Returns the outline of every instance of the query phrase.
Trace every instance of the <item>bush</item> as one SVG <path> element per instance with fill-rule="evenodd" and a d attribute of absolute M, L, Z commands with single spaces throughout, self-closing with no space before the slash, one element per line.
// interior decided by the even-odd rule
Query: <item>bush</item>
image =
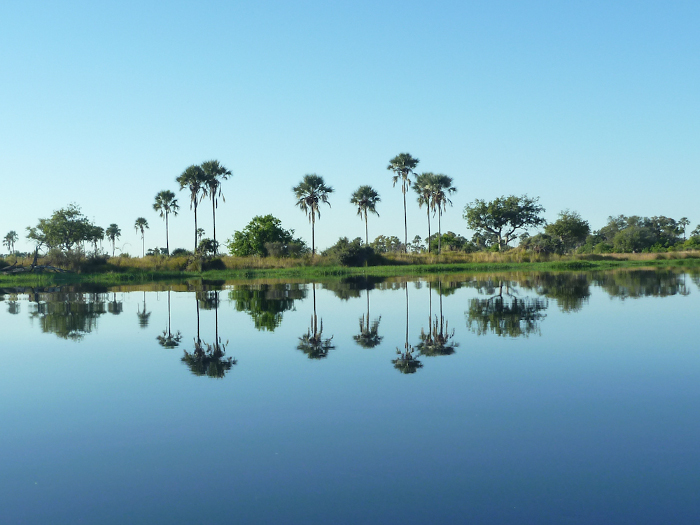
<path fill-rule="evenodd" d="M 190 251 L 183 248 L 176 248 L 176 249 L 172 251 L 170 255 L 173 256 L 190 256 L 194 254 Z"/>
<path fill-rule="evenodd" d="M 346 237 L 341 237 L 337 243 L 323 252 L 322 255 L 330 258 L 334 260 L 342 266 L 352 266 L 375 265 L 380 262 L 380 258 L 371 246 L 364 245 L 362 241 L 359 237 L 351 241 Z"/>

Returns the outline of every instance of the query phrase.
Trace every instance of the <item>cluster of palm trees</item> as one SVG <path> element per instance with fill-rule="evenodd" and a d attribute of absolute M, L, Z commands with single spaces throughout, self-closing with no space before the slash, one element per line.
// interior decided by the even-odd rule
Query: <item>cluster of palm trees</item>
<path fill-rule="evenodd" d="M 457 191 L 452 178 L 446 175 L 427 172 L 416 174 L 414 171 L 420 161 L 407 153 L 402 153 L 390 160 L 387 169 L 394 173 L 392 178 L 394 186 L 401 183 L 404 205 L 404 223 L 405 229 L 404 252 L 407 248 L 407 207 L 406 194 L 411 186 L 416 190 L 419 207 L 426 206 L 428 221 L 428 251 L 430 251 L 430 212 L 438 216 L 438 254 L 441 250 L 441 215 L 452 203 L 449 196 Z M 312 228 L 312 254 L 315 254 L 315 227 L 316 217 L 320 218 L 320 203 L 330 204 L 328 197 L 335 190 L 326 184 L 322 176 L 308 173 L 297 186 L 292 188 L 297 200 L 296 204 L 308 215 Z M 362 185 L 351 196 L 350 203 L 357 206 L 357 213 L 365 222 L 365 241 L 368 245 L 368 213 L 379 215 L 375 207 L 381 199 L 377 191 L 369 185 Z M 415 176 L 415 181 L 410 177 Z"/>
<path fill-rule="evenodd" d="M 187 168 L 175 179 L 181 190 L 188 189 L 190 193 L 190 209 L 194 209 L 194 250 L 197 251 L 199 231 L 197 214 L 198 204 L 208 196 L 211 200 L 212 204 L 213 234 L 214 246 L 219 246 L 216 242 L 216 213 L 219 197 L 225 202 L 221 187 L 223 180 L 227 180 L 233 173 L 217 160 L 210 160 L 198 165 L 192 165 Z M 156 195 L 153 207 L 166 222 L 166 253 L 169 254 L 169 225 L 168 221 L 170 213 L 176 217 L 180 208 L 174 192 L 168 190 L 163 190 Z M 141 230 L 143 241 L 143 228 L 139 225 L 137 220 L 136 228 Z"/>

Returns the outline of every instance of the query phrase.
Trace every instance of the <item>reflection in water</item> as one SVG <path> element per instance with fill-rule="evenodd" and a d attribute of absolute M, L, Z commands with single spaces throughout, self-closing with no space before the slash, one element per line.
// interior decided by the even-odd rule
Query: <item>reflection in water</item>
<path fill-rule="evenodd" d="M 590 278 L 595 284 L 604 290 L 612 297 L 621 299 L 646 297 L 650 296 L 659 297 L 673 296 L 677 294 L 688 295 L 691 291 L 687 288 L 684 273 L 676 273 L 665 270 L 639 270 L 633 271 L 599 272 L 593 273 Z"/>
<path fill-rule="evenodd" d="M 43 293 L 37 292 L 33 294 L 34 300 L 29 306 L 30 320 L 38 319 L 40 327 L 43 333 L 52 333 L 63 339 L 78 341 L 97 327 L 97 318 L 106 313 L 106 294 L 100 293 L 81 293 L 63 292 Z M 114 300 L 121 308 L 122 303 L 116 301 L 116 296 Z"/>
<path fill-rule="evenodd" d="M 590 289 L 588 275 L 581 273 L 562 273 L 558 274 L 542 273 L 526 280 L 521 281 L 521 285 L 525 288 L 532 289 L 538 293 L 554 300 L 561 311 L 569 313 L 579 311 L 588 300 L 590 296 Z"/>
<path fill-rule="evenodd" d="M 409 343 L 409 304 L 408 283 L 404 282 L 406 301 L 406 321 L 405 342 L 403 351 L 397 347 L 396 350 L 397 358 L 392 361 L 394 368 L 405 374 L 410 374 L 414 373 L 424 365 L 417 359 L 414 348 Z"/>
<path fill-rule="evenodd" d="M 435 356 L 450 355 L 455 353 L 455 349 L 459 344 L 454 340 L 455 330 L 450 331 L 447 323 L 443 315 L 443 302 L 442 283 L 438 279 L 438 287 L 440 315 L 435 317 L 434 322 L 432 319 L 432 282 L 429 281 L 429 326 L 427 334 L 421 327 L 420 342 L 417 347 L 421 355 L 430 357 Z M 454 293 L 453 289 L 450 293 Z"/>
<path fill-rule="evenodd" d="M 8 313 L 15 315 L 19 314 L 21 310 L 20 304 L 17 300 L 17 295 L 15 294 L 11 294 L 8 301 Z"/>
<path fill-rule="evenodd" d="M 229 293 L 229 299 L 235 302 L 235 310 L 248 313 L 253 319 L 256 329 L 260 330 L 273 331 L 281 325 L 283 312 L 293 310 L 295 301 L 306 298 L 306 289 L 304 285 L 296 284 L 264 284 L 262 285 L 237 285 Z"/>
<path fill-rule="evenodd" d="M 222 378 L 237 362 L 233 357 L 224 357 L 228 341 L 224 344 L 218 334 L 218 319 L 219 291 L 206 292 L 201 291 L 195 293 L 195 297 L 197 317 L 197 336 L 194 342 L 194 349 L 192 353 L 185 350 L 181 361 L 185 363 L 194 375 L 218 378 Z M 215 337 L 213 345 L 202 341 L 200 336 L 200 303 L 204 309 L 215 309 Z"/>
<path fill-rule="evenodd" d="M 335 348 L 331 343 L 333 336 L 323 339 L 323 321 L 318 322 L 316 311 L 316 283 L 312 283 L 313 295 L 313 315 L 311 319 L 311 325 L 306 334 L 299 337 L 299 343 L 296 348 L 305 353 L 309 359 L 321 359 L 327 357 L 329 350 Z"/>
<path fill-rule="evenodd" d="M 467 327 L 473 332 L 479 335 L 483 335 L 490 332 L 500 336 L 507 336 L 512 337 L 527 336 L 534 333 L 541 335 L 540 328 L 540 322 L 547 316 L 543 312 L 548 306 L 547 299 L 526 297 L 522 298 L 516 297 L 517 292 L 510 282 L 499 281 L 497 294 L 487 299 L 474 298 L 470 300 L 469 309 L 465 314 L 467 318 Z M 492 282 L 488 281 L 482 286 L 487 290 L 495 290 Z"/>
<path fill-rule="evenodd" d="M 151 313 L 146 311 L 146 293 L 147 292 L 143 291 L 143 310 L 141 310 L 139 306 L 138 309 L 137 314 L 139 325 L 142 329 L 147 328 L 149 320 Z"/>
<path fill-rule="evenodd" d="M 159 344 L 165 348 L 173 348 L 178 347 L 182 339 L 181 331 L 177 331 L 174 335 L 171 331 L 171 292 L 172 291 L 168 290 L 167 295 L 168 320 L 168 324 L 167 329 L 163 331 L 162 335 L 157 336 L 157 340 Z"/>
<path fill-rule="evenodd" d="M 370 323 L 370 290 L 366 288 L 365 292 L 367 301 L 367 312 L 361 316 L 359 320 L 360 332 L 358 335 L 353 336 L 353 338 L 357 344 L 364 348 L 373 348 L 379 345 L 384 337 L 378 336 L 378 327 L 381 320 L 381 315 Z"/>
<path fill-rule="evenodd" d="M 123 301 L 117 301 L 116 296 L 116 291 L 113 294 L 113 301 L 109 302 L 107 306 L 108 312 L 112 314 L 117 315 L 121 314 L 123 310 Z"/>

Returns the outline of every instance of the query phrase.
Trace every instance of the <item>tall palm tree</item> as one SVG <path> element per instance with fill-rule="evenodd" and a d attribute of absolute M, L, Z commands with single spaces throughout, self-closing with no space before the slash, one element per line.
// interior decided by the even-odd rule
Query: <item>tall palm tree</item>
<path fill-rule="evenodd" d="M 194 165 L 190 165 L 176 180 L 180 186 L 180 190 L 188 188 L 190 192 L 190 209 L 194 209 L 194 251 L 197 252 L 197 206 L 201 198 L 200 194 L 204 191 L 206 180 L 206 175 L 200 166 Z"/>
<path fill-rule="evenodd" d="M 113 223 L 105 230 L 105 235 L 111 242 L 113 246 L 113 258 L 115 253 L 115 247 L 116 239 L 120 238 L 121 234 L 121 231 L 117 224 Z"/>
<path fill-rule="evenodd" d="M 426 172 L 417 175 L 413 187 L 414 191 L 418 194 L 417 200 L 420 208 L 425 204 L 426 205 L 428 224 L 428 230 L 427 245 L 428 253 L 430 253 L 430 245 L 431 227 L 430 220 L 431 202 L 433 195 L 433 189 L 435 185 L 435 175 L 430 172 Z"/>
<path fill-rule="evenodd" d="M 350 203 L 357 206 L 357 214 L 362 218 L 363 214 L 366 227 L 366 243 L 368 246 L 368 211 L 380 216 L 376 210 L 376 204 L 381 201 L 378 193 L 370 185 L 362 185 L 351 195 Z"/>
<path fill-rule="evenodd" d="M 457 191 L 456 187 L 452 186 L 453 178 L 442 174 L 434 175 L 434 181 L 432 195 L 432 204 L 434 212 L 437 211 L 438 215 L 439 234 L 438 237 L 438 254 L 441 254 L 441 216 L 444 210 L 445 212 L 448 204 L 452 207 L 452 201 L 447 197 Z"/>
<path fill-rule="evenodd" d="M 3 240 L 3 244 L 7 246 L 8 250 L 11 255 L 14 251 L 14 246 L 19 237 L 15 230 L 9 231 Z"/>
<path fill-rule="evenodd" d="M 201 163 L 201 167 L 206 177 L 205 189 L 205 193 L 209 196 L 212 201 L 213 227 L 213 240 L 216 241 L 216 231 L 215 212 L 218 205 L 218 196 L 225 202 L 225 199 L 221 190 L 221 182 L 228 179 L 233 174 L 226 167 L 220 164 L 218 160 L 212 160 Z"/>
<path fill-rule="evenodd" d="M 297 200 L 296 204 L 309 216 L 309 220 L 312 225 L 312 255 L 315 255 L 315 226 L 316 216 L 320 217 L 320 212 L 319 203 L 326 203 L 330 206 L 328 199 L 328 195 L 334 191 L 332 187 L 325 185 L 323 177 L 315 174 L 306 174 L 300 184 L 292 188 Z"/>
<path fill-rule="evenodd" d="M 177 216 L 179 210 L 179 206 L 175 194 L 169 190 L 163 190 L 156 195 L 154 204 L 153 205 L 154 210 L 159 212 L 160 217 L 165 219 L 166 227 L 166 251 L 169 256 L 169 245 L 168 222 L 168 216 L 171 212 L 175 216 Z"/>
<path fill-rule="evenodd" d="M 136 219 L 134 226 L 136 233 L 140 230 L 142 238 L 142 257 L 146 256 L 145 255 L 145 229 L 149 229 L 148 223 L 146 219 L 142 217 Z"/>
<path fill-rule="evenodd" d="M 392 179 L 394 187 L 398 181 L 401 180 L 404 205 L 405 239 L 404 246 L 404 252 L 407 252 L 407 218 L 406 195 L 407 189 L 411 184 L 410 176 L 420 160 L 412 157 L 409 153 L 402 153 L 390 160 L 387 169 L 395 173 Z"/>

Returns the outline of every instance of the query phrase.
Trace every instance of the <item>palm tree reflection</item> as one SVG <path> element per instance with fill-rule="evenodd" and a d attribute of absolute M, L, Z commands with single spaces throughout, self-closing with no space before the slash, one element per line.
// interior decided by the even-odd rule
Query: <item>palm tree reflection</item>
<path fill-rule="evenodd" d="M 432 283 L 429 282 L 429 326 L 427 334 L 422 327 L 420 337 L 421 341 L 417 346 L 420 354 L 428 357 L 454 354 L 458 343 L 454 339 L 455 330 L 449 331 L 449 326 L 443 315 L 442 292 L 442 283 L 438 279 L 440 312 L 439 318 L 435 315 L 435 320 L 432 319 Z"/>
<path fill-rule="evenodd" d="M 311 325 L 306 334 L 299 337 L 299 343 L 296 348 L 305 353 L 309 359 L 321 359 L 327 357 L 329 351 L 335 347 L 332 343 L 333 336 L 323 339 L 323 321 L 318 322 L 316 311 L 316 283 L 312 283 L 313 295 L 313 315 L 311 319 Z"/>
<path fill-rule="evenodd" d="M 149 320 L 151 313 L 146 311 L 146 293 L 144 289 L 143 294 L 143 311 L 140 310 L 140 306 L 137 312 L 137 314 L 139 325 L 142 329 L 147 328 Z"/>
<path fill-rule="evenodd" d="M 211 292 L 200 291 L 195 293 L 197 317 L 197 336 L 194 342 L 194 349 L 192 353 L 185 350 L 181 361 L 185 363 L 194 375 L 221 378 L 238 362 L 233 357 L 224 357 L 228 340 L 225 344 L 218 335 L 218 318 L 219 290 Z M 200 300 L 206 309 L 214 307 L 215 311 L 215 341 L 212 345 L 205 342 L 200 338 Z"/>
<path fill-rule="evenodd" d="M 359 320 L 360 334 L 353 336 L 353 338 L 357 344 L 364 348 L 373 348 L 380 344 L 383 338 L 378 335 L 378 327 L 381 320 L 381 315 L 370 323 L 370 299 L 369 294 L 370 290 L 366 288 L 367 310 L 366 316 L 363 314 Z"/>
<path fill-rule="evenodd" d="M 397 358 L 392 361 L 394 368 L 405 374 L 410 374 L 414 373 L 424 365 L 418 360 L 418 354 L 414 348 L 409 343 L 409 305 L 408 282 L 403 283 L 405 288 L 406 302 L 406 325 L 404 351 L 401 351 L 397 346 L 396 350 Z"/>
<path fill-rule="evenodd" d="M 170 296 L 171 292 L 169 289 L 167 293 L 168 301 L 168 324 L 167 329 L 163 331 L 162 335 L 157 336 L 156 338 L 159 344 L 165 348 L 173 348 L 178 347 L 182 339 L 181 331 L 177 331 L 174 335 L 171 331 L 171 307 Z"/>

